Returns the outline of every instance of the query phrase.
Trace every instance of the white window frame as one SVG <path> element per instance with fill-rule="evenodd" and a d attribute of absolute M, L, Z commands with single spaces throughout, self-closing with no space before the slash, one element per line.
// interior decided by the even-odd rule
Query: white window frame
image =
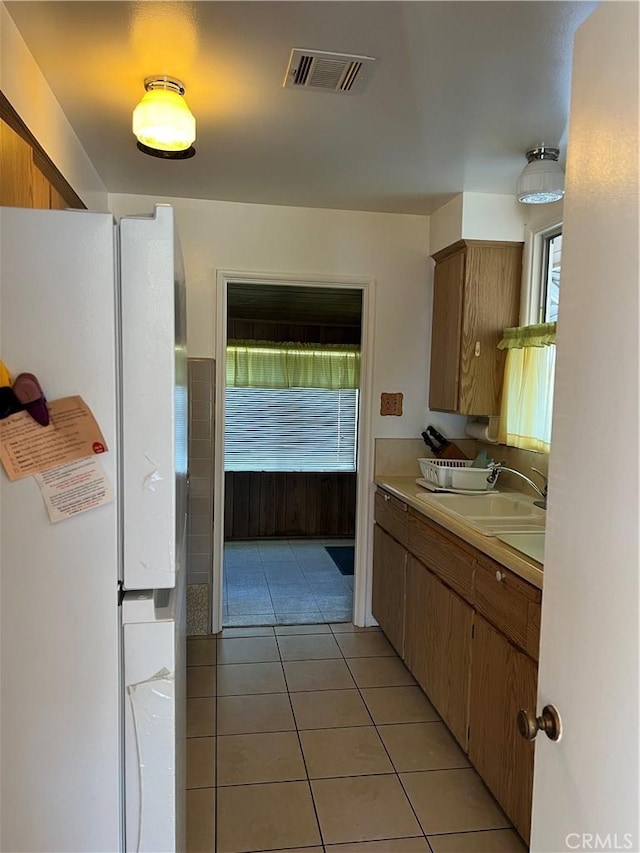
<path fill-rule="evenodd" d="M 525 228 L 525 243 L 523 257 L 523 269 L 520 325 L 527 325 L 541 323 L 540 311 L 543 283 L 542 278 L 545 250 L 545 239 L 562 230 L 563 222 L 562 202 L 552 205 L 552 210 L 540 212 L 535 214 Z"/>

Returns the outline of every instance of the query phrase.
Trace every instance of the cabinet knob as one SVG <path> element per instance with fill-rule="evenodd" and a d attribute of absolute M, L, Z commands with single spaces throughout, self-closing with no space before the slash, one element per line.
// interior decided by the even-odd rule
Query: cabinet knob
<path fill-rule="evenodd" d="M 480 357 L 481 351 L 481 346 L 480 341 L 476 341 L 475 343 L 475 347 L 474 352 L 475 357 Z"/>
<path fill-rule="evenodd" d="M 389 502 L 390 500 L 390 495 L 386 494 L 382 497 L 384 497 L 385 502 Z"/>
<path fill-rule="evenodd" d="M 519 733 L 526 740 L 533 741 L 536 737 L 539 731 L 544 731 L 548 738 L 553 741 L 557 741 L 561 738 L 562 732 L 562 724 L 560 716 L 556 708 L 552 705 L 548 705 L 543 708 L 541 717 L 537 717 L 533 711 L 526 709 L 522 709 L 518 712 L 517 719 L 517 725 Z"/>
<path fill-rule="evenodd" d="M 506 575 L 503 571 L 497 570 L 496 571 L 496 579 L 498 582 L 502 582 L 506 579 Z"/>

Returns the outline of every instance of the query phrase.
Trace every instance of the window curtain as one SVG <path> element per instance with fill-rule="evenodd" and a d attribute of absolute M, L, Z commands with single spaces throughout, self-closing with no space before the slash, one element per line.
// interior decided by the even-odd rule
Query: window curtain
<path fill-rule="evenodd" d="M 497 348 L 507 350 L 498 441 L 502 443 L 529 450 L 549 453 L 550 448 L 556 348 L 555 344 L 556 322 L 528 326 L 507 328 Z"/>
<path fill-rule="evenodd" d="M 329 345 L 229 340 L 227 349 L 226 383 L 228 387 L 251 387 L 269 389 L 300 388 L 315 388 L 331 390 L 354 389 L 359 388 L 360 370 L 360 348 L 356 345 Z"/>

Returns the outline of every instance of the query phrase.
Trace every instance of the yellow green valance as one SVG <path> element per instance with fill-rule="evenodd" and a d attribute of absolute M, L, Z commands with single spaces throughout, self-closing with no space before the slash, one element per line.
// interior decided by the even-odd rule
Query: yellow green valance
<path fill-rule="evenodd" d="M 536 324 L 518 327 L 513 327 L 505 328 L 503 332 L 503 337 L 498 346 L 499 349 L 506 349 L 532 347 L 541 347 L 555 344 L 556 340 L 556 322 L 550 323 Z"/>
<path fill-rule="evenodd" d="M 226 385 L 233 387 L 252 387 L 272 389 L 295 388 L 315 388 L 337 390 L 358 388 L 360 376 L 360 347 L 356 345 L 332 345 L 229 340 L 227 348 Z"/>

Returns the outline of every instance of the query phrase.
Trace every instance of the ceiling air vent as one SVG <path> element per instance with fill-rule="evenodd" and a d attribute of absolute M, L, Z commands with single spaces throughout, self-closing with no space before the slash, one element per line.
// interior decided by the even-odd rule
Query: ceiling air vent
<path fill-rule="evenodd" d="M 342 54 L 338 53 L 300 49 L 293 49 L 290 58 L 283 86 L 287 88 L 303 88 L 354 94 L 362 91 L 367 83 L 373 68 L 375 57 Z"/>

